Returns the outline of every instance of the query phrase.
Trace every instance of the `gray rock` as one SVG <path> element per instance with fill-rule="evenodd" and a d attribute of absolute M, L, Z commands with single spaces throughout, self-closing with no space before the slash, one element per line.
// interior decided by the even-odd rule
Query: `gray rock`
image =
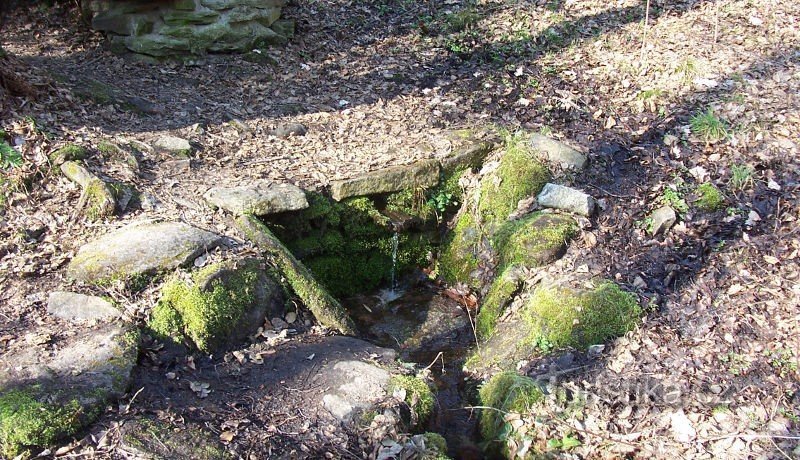
<path fill-rule="evenodd" d="M 354 412 L 366 409 L 386 396 L 391 374 L 386 370 L 375 365 L 359 361 L 340 361 L 335 364 L 331 370 L 334 380 L 331 391 L 322 397 L 323 406 L 337 418 L 343 421 L 350 419 Z"/>
<path fill-rule="evenodd" d="M 367 173 L 361 176 L 350 179 L 331 182 L 331 189 L 332 196 L 336 201 L 355 196 L 363 196 L 393 192 L 420 187 L 431 187 L 437 185 L 439 180 L 439 163 L 435 160 L 424 160 L 403 166 L 395 166 Z"/>
<path fill-rule="evenodd" d="M 458 130 L 448 134 L 451 140 L 453 147 L 449 155 L 441 160 L 443 170 L 448 174 L 463 168 L 479 168 L 488 154 L 494 149 L 499 139 L 494 133 L 474 133 L 470 130 Z"/>
<path fill-rule="evenodd" d="M 538 204 L 543 207 L 557 209 L 585 216 L 590 216 L 595 212 L 596 206 L 596 202 L 594 198 L 587 194 L 578 190 L 556 184 L 547 183 L 537 197 Z"/>
<path fill-rule="evenodd" d="M 224 209 L 236 215 L 251 214 L 262 216 L 287 211 L 301 210 L 307 208 L 308 204 L 305 193 L 299 188 L 290 184 L 274 184 L 268 181 L 260 181 L 248 186 L 228 187 L 216 187 L 209 190 L 203 197 L 212 205 Z"/>
<path fill-rule="evenodd" d="M 4 352 L 0 358 L 0 403 L 9 414 L 16 414 L 19 420 L 25 420 L 25 424 L 15 427 L 15 431 L 30 440 L 49 438 L 53 440 L 72 435 L 101 415 L 107 403 L 123 395 L 130 384 L 132 369 L 136 362 L 139 337 L 138 331 L 128 326 L 112 323 L 107 323 L 53 343 L 43 343 L 35 338 L 47 332 L 34 331 L 27 336 L 32 338 Z M 29 446 L 16 445 L 14 439 L 8 440 L 3 436 L 2 448 L 12 450 Z"/>
<path fill-rule="evenodd" d="M 119 310 L 106 300 L 99 297 L 64 291 L 55 291 L 50 294 L 48 298 L 47 309 L 48 313 L 59 318 L 70 320 L 108 320 L 120 318 L 121 314 Z"/>
<path fill-rule="evenodd" d="M 538 152 L 548 161 L 552 163 L 558 164 L 564 169 L 584 170 L 587 162 L 587 157 L 576 149 L 564 143 L 540 134 L 535 133 L 531 135 L 529 141 L 531 148 Z"/>
<path fill-rule="evenodd" d="M 269 133 L 280 138 L 285 138 L 293 135 L 296 136 L 302 136 L 307 133 L 307 129 L 305 125 L 298 123 L 290 123 L 277 126 L 277 127 Z"/>
<path fill-rule="evenodd" d="M 181 138 L 167 135 L 161 137 L 155 141 L 154 146 L 156 149 L 162 152 L 178 156 L 187 157 L 191 154 L 192 148 L 188 140 Z"/>
<path fill-rule="evenodd" d="M 146 223 L 131 224 L 84 245 L 79 251 L 68 267 L 67 272 L 68 277 L 81 281 L 98 281 L 114 277 L 124 278 L 171 269 L 190 263 L 196 257 L 219 244 L 221 236 L 180 222 Z"/>
<path fill-rule="evenodd" d="M 668 206 L 664 206 L 654 210 L 650 217 L 652 221 L 648 229 L 651 235 L 655 236 L 660 233 L 665 233 L 677 222 L 677 216 L 674 210 Z"/>

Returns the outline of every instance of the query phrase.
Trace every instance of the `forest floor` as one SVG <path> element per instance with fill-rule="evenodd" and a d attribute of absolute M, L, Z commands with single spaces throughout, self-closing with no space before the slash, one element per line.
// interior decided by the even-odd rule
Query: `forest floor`
<path fill-rule="evenodd" d="M 494 126 L 543 132 L 574 144 L 589 154 L 590 169 L 571 183 L 600 199 L 602 212 L 581 230 L 575 269 L 616 280 L 651 306 L 640 327 L 606 346 L 598 360 L 550 376 L 577 393 L 589 395 L 583 414 L 562 416 L 554 436 L 572 432 L 582 444 L 565 454 L 583 458 L 651 457 L 662 458 L 798 458 L 800 430 L 800 107 L 800 3 L 775 0 L 663 1 L 622 0 L 480 1 L 294 0 L 283 15 L 297 21 L 297 34 L 287 46 L 264 50 L 261 63 L 224 55 L 207 56 L 194 62 L 150 64 L 109 53 L 101 36 L 80 25 L 77 13 L 68 3 L 19 9 L 7 15 L 0 44 L 41 95 L 36 99 L 8 96 L 0 102 L 0 126 L 23 157 L 21 166 L 5 168 L 0 230 L 0 353 L 35 327 L 50 324 L 44 303 L 48 292 L 66 284 L 63 270 L 81 243 L 141 217 L 169 217 L 221 232 L 232 232 L 230 221 L 206 208 L 200 195 L 213 185 L 264 178 L 319 190 L 336 180 L 378 168 L 448 154 L 447 129 Z M 48 165 L 48 154 L 69 141 L 91 149 L 88 167 L 104 178 L 129 183 L 158 206 L 133 205 L 113 221 L 88 223 L 76 209 L 81 191 Z M 164 133 L 186 138 L 197 148 L 190 168 L 185 170 L 150 147 Z M 649 213 L 666 203 L 678 211 L 680 221 L 667 234 L 653 237 L 647 231 Z M 103 144 L 138 145 L 144 156 L 138 173 L 124 167 Z M 724 194 L 724 204 L 714 212 L 697 212 L 698 185 L 710 183 Z M 58 455 L 109 454 L 89 435 Z M 117 298 L 141 318 L 152 305 L 156 293 L 146 292 L 135 298 Z M 309 130 L 304 136 L 276 137 L 269 132 L 286 123 L 302 123 Z M 144 100 L 144 110 L 130 110 L 131 96 Z M 119 407 L 136 408 L 133 394 Z M 51 340 L 70 331 L 53 330 Z"/>

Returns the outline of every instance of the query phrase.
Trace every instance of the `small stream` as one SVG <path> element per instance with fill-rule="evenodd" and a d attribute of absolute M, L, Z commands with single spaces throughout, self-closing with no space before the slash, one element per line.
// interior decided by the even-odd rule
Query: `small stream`
<path fill-rule="evenodd" d="M 477 458 L 471 452 L 480 453 L 475 444 L 478 435 L 476 418 L 464 406 L 470 406 L 476 386 L 472 380 L 465 380 L 462 368 L 467 352 L 476 344 L 467 311 L 456 301 L 442 294 L 440 289 L 422 277 L 415 279 L 406 279 L 397 284 L 393 281 L 391 289 L 384 289 L 374 293 L 354 296 L 343 301 L 366 339 L 378 345 L 397 350 L 401 360 L 416 363 L 423 368 L 429 366 L 437 389 L 438 413 L 425 429 L 443 434 L 448 443 L 450 457 L 455 458 Z"/>

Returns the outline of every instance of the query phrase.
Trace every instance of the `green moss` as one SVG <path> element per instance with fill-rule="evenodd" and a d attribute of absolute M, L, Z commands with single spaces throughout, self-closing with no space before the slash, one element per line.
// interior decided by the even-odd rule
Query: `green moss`
<path fill-rule="evenodd" d="M 236 270 L 224 283 L 218 279 L 210 281 L 205 290 L 201 290 L 208 276 L 217 272 L 223 267 L 219 264 L 213 264 L 193 275 L 194 284 L 190 285 L 177 278 L 173 278 L 163 286 L 160 299 L 152 314 L 148 325 L 158 335 L 175 338 L 183 337 L 189 339 L 200 351 L 209 352 L 221 344 L 232 331 L 242 316 L 255 300 L 254 288 L 258 278 L 258 269 L 253 263 Z"/>
<path fill-rule="evenodd" d="M 416 377 L 415 376 L 395 376 L 390 380 L 389 391 L 391 393 L 399 389 L 405 390 L 405 401 L 411 410 L 413 419 L 417 424 L 423 423 L 432 415 L 435 402 L 435 397 L 426 382 Z"/>
<path fill-rule="evenodd" d="M 41 447 L 49 445 L 61 438 L 74 434 L 82 425 L 82 421 L 85 416 L 83 409 L 77 400 L 55 405 L 41 402 L 34 397 L 34 392 L 40 390 L 36 387 L 26 390 L 17 389 L 6 391 L 0 397 L 0 453 L 7 458 L 12 458 L 31 447 Z"/>
<path fill-rule="evenodd" d="M 127 423 L 123 429 L 122 438 L 127 444 L 147 454 L 147 458 L 157 458 L 161 459 L 174 458 L 188 458 L 200 460 L 217 460 L 233 458 L 222 449 L 210 434 L 193 425 L 183 425 L 180 430 L 176 430 L 166 422 L 144 418 Z"/>
<path fill-rule="evenodd" d="M 438 262 L 438 270 L 441 276 L 449 283 L 471 283 L 471 274 L 478 268 L 478 259 L 476 255 L 476 250 L 482 235 L 480 228 L 469 210 L 463 210 L 459 216 L 453 229 L 440 254 Z"/>
<path fill-rule="evenodd" d="M 110 187 L 106 183 L 99 179 L 93 179 L 88 183 L 84 192 L 87 198 L 87 202 L 86 215 L 89 220 L 95 221 L 113 215 L 116 205 L 116 201 L 114 197 L 114 193 Z"/>
<path fill-rule="evenodd" d="M 49 157 L 51 164 L 59 165 L 67 161 L 76 161 L 85 159 L 88 155 L 88 151 L 83 147 L 73 144 L 68 144 L 51 153 Z"/>
<path fill-rule="evenodd" d="M 484 440 L 491 446 L 490 450 L 497 450 L 497 442 L 502 442 L 501 451 L 505 444 L 505 437 L 511 432 L 511 428 L 504 418 L 505 414 L 512 412 L 522 414 L 528 413 L 532 407 L 543 400 L 543 393 L 534 380 L 528 377 L 519 375 L 514 372 L 504 372 L 494 376 L 479 389 L 480 405 L 496 409 L 482 409 L 480 416 L 480 429 Z"/>
<path fill-rule="evenodd" d="M 115 145 L 109 142 L 105 141 L 101 141 L 97 146 L 98 151 L 104 154 L 113 155 L 119 153 L 120 149 Z"/>
<path fill-rule="evenodd" d="M 725 204 L 725 198 L 721 191 L 718 189 L 711 183 L 702 183 L 697 189 L 698 198 L 695 202 L 696 207 L 702 211 L 709 212 L 717 211 L 724 208 Z"/>
<path fill-rule="evenodd" d="M 490 229 L 506 220 L 511 213 L 516 210 L 519 200 L 538 193 L 550 178 L 549 169 L 528 149 L 524 135 L 507 136 L 504 154 L 497 169 L 481 181 L 479 212 L 483 222 Z"/>
<path fill-rule="evenodd" d="M 502 225 L 492 239 L 493 246 L 499 257 L 501 268 L 516 265 L 531 267 L 541 266 L 552 261 L 565 246 L 566 242 L 576 234 L 578 229 L 574 220 L 566 216 L 548 215 L 535 213 L 525 218 L 517 221 L 506 222 Z"/>
<path fill-rule="evenodd" d="M 634 295 L 624 291 L 612 282 L 603 282 L 590 291 L 577 293 L 564 288 L 542 286 L 536 290 L 521 312 L 529 328 L 529 333 L 525 345 L 539 348 L 545 351 L 569 346 L 583 348 L 620 336 L 631 329 L 638 321 L 642 311 Z"/>
<path fill-rule="evenodd" d="M 512 299 L 513 295 L 519 288 L 519 281 L 508 275 L 511 269 L 507 269 L 495 278 L 486 296 L 481 304 L 480 310 L 476 319 L 476 332 L 481 339 L 485 339 L 491 336 L 494 331 L 497 320 L 503 312 L 506 306 Z"/>
<path fill-rule="evenodd" d="M 424 439 L 426 451 L 421 457 L 424 460 L 449 460 L 447 453 L 447 442 L 443 436 L 434 432 L 427 432 L 422 435 Z"/>
<path fill-rule="evenodd" d="M 372 254 L 366 253 L 354 254 L 348 257 L 336 256 L 324 256 L 312 258 L 306 261 L 306 265 L 320 282 L 327 287 L 332 294 L 338 296 L 345 296 L 370 290 L 376 287 L 389 276 L 392 264 L 391 258 L 377 252 Z"/>

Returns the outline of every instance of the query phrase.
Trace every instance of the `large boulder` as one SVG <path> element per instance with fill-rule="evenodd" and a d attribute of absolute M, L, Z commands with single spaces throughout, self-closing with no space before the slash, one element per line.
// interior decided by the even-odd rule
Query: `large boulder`
<path fill-rule="evenodd" d="M 107 402 L 124 394 L 129 386 L 132 369 L 136 362 L 139 338 L 139 332 L 130 326 L 119 324 L 103 324 L 50 345 L 42 342 L 35 330 L 27 335 L 28 340 L 0 356 L 0 455 L 10 458 L 29 448 L 46 446 L 75 433 L 102 413 Z"/>
<path fill-rule="evenodd" d="M 67 273 L 70 278 L 82 281 L 96 282 L 114 278 L 127 279 L 139 275 L 172 269 L 187 264 L 203 253 L 219 244 L 221 237 L 215 234 L 181 222 L 164 222 L 158 223 L 144 222 L 131 224 L 84 245 L 68 266 Z"/>

